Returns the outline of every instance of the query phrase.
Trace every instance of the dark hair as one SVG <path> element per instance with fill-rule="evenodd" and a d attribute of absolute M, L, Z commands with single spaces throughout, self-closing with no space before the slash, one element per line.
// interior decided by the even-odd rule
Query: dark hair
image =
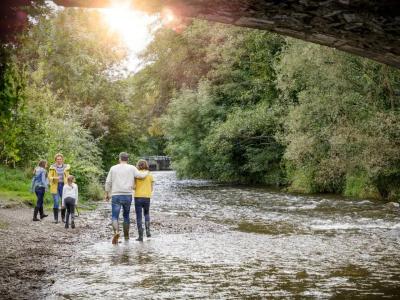
<path fill-rule="evenodd" d="M 125 152 L 121 152 L 119 155 L 119 159 L 122 161 L 128 161 L 129 157 L 129 154 Z"/>
<path fill-rule="evenodd" d="M 39 167 L 45 168 L 47 163 L 47 161 L 45 160 L 40 160 L 38 164 Z"/>
<path fill-rule="evenodd" d="M 137 168 L 140 170 L 149 170 L 148 162 L 146 160 L 140 159 L 137 164 Z"/>

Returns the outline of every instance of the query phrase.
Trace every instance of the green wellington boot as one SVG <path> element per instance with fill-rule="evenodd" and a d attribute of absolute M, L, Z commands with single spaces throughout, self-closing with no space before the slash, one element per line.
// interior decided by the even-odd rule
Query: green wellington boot
<path fill-rule="evenodd" d="M 113 239 L 112 240 L 112 244 L 116 245 L 117 243 L 118 245 L 118 240 L 120 236 L 119 230 L 119 226 L 118 221 L 112 221 L 112 225 L 114 233 Z"/>

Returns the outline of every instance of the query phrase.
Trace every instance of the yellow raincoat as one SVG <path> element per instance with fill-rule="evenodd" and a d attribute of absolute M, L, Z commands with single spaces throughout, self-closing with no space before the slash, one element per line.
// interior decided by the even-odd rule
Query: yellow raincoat
<path fill-rule="evenodd" d="M 55 164 L 54 164 L 50 166 L 48 176 L 50 187 L 50 193 L 55 194 L 57 194 L 58 184 L 59 178 L 58 180 L 58 175 L 56 169 Z M 67 178 L 70 174 L 70 165 L 66 164 L 65 163 L 64 174 L 64 183 L 68 182 L 67 181 Z"/>

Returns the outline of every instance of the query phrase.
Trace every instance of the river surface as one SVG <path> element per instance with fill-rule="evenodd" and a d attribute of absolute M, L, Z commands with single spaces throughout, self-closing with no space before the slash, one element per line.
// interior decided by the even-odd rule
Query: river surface
<path fill-rule="evenodd" d="M 157 222 L 157 214 L 172 219 L 185 218 L 194 223 L 198 221 L 208 224 L 204 230 L 175 233 L 167 230 L 154 231 L 152 238 L 140 243 L 132 240 L 114 246 L 107 240 L 94 241 L 89 247 L 77 248 L 78 254 L 69 268 L 73 271 L 58 275 L 46 298 L 65 299 L 269 299 L 380 299 L 385 298 L 400 299 L 400 212 L 388 209 L 383 203 L 366 200 L 355 200 L 326 196 L 297 196 L 263 189 L 226 186 L 198 180 L 177 180 L 174 172 L 155 172 L 155 192 L 152 201 L 151 211 L 155 216 L 152 221 Z M 107 205 L 101 218 L 108 224 L 109 210 Z M 132 227 L 133 236 L 137 236 Z"/>

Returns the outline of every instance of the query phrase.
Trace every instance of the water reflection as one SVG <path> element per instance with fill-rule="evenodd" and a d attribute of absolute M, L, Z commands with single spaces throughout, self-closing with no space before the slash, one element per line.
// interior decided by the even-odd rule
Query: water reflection
<path fill-rule="evenodd" d="M 172 222 L 167 228 L 161 227 L 151 240 L 140 243 L 133 241 L 123 242 L 116 247 L 107 241 L 94 242 L 92 246 L 79 250 L 75 272 L 60 275 L 49 293 L 57 298 L 90 299 L 108 298 L 135 299 L 139 298 L 150 299 L 233 299 L 297 298 L 338 299 L 396 297 L 400 296 L 400 233 L 400 218 L 397 212 L 388 210 L 383 204 L 366 200 L 360 201 L 330 197 L 308 197 L 285 194 L 258 188 L 245 188 L 222 186 L 205 181 L 178 181 L 172 172 L 155 173 L 156 191 L 152 201 L 152 211 L 169 214 L 166 220 Z M 207 224 L 202 230 L 196 228 L 198 219 Z M 181 216 L 187 224 L 172 223 Z M 181 226 L 183 230 L 176 232 L 168 227 Z M 218 230 L 212 230 L 217 226 L 223 226 Z"/>

